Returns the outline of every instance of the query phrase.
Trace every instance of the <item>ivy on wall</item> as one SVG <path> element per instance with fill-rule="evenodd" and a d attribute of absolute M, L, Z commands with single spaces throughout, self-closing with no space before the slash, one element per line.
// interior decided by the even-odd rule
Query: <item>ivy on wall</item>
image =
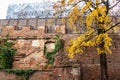
<path fill-rule="evenodd" d="M 49 64 L 53 64 L 55 60 L 54 57 L 54 55 L 58 52 L 60 48 L 62 48 L 63 45 L 62 40 L 61 40 L 59 35 L 55 35 L 55 39 L 54 37 L 55 41 L 55 49 L 51 52 L 47 52 L 46 46 L 44 46 L 44 54 L 46 58 L 47 59 L 48 59 L 47 63 Z"/>
<path fill-rule="evenodd" d="M 11 47 L 14 45 L 12 41 L 11 43 L 8 39 L 8 35 L 4 38 L 0 38 L 0 69 L 11 69 L 12 68 L 13 60 L 14 62 L 13 58 L 16 51 L 17 50 Z"/>
<path fill-rule="evenodd" d="M 0 38 L 0 70 L 3 70 L 9 73 L 13 73 L 17 75 L 15 76 L 23 76 L 23 80 L 28 80 L 30 75 L 34 73 L 36 71 L 38 70 L 28 69 L 27 70 L 21 69 L 12 69 L 12 65 L 14 60 L 14 56 L 16 52 L 16 49 L 15 49 L 11 47 L 15 44 L 12 42 L 10 42 L 8 38 L 10 36 L 7 35 L 6 37 L 2 38 Z"/>
<path fill-rule="evenodd" d="M 12 46 L 14 45 L 12 41 L 11 43 L 8 38 L 9 36 L 4 37 L 6 38 L 0 38 L 0 70 L 3 70 L 9 73 L 13 73 L 17 75 L 15 76 L 22 76 L 23 78 L 23 80 L 28 80 L 30 76 L 31 75 L 35 72 L 38 70 L 29 69 L 25 70 L 26 69 L 12 69 L 12 65 L 14 60 L 14 56 L 16 52 L 16 48 L 15 50 Z M 47 52 L 46 45 L 44 49 L 44 54 L 46 58 L 47 60 L 48 58 L 48 62 L 47 63 L 49 64 L 53 64 L 55 59 L 54 58 L 55 54 L 59 51 L 59 49 L 63 47 L 63 45 L 62 40 L 61 40 L 59 35 L 55 35 L 55 39 L 54 37 L 55 41 L 55 45 L 54 43 L 55 47 L 55 49 L 51 52 Z"/>
<path fill-rule="evenodd" d="M 21 69 L 6 69 L 5 71 L 9 73 L 13 73 L 17 75 L 15 76 L 22 76 L 24 78 L 21 80 L 28 80 L 31 75 L 37 71 L 38 70 L 28 69 L 27 70 Z"/>

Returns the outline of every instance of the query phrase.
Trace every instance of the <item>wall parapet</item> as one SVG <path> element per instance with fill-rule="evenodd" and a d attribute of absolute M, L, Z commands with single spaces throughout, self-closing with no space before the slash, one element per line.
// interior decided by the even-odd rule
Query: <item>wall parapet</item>
<path fill-rule="evenodd" d="M 27 25 L 28 28 L 29 26 L 28 31 L 29 29 L 35 31 L 33 30 L 38 30 L 38 28 L 43 27 L 44 27 L 44 31 L 42 32 L 47 33 L 84 33 L 84 26 L 80 27 L 78 27 L 76 31 L 72 30 L 74 29 L 69 27 L 69 22 L 67 18 L 66 17 L 66 21 L 64 23 L 61 18 L 30 18 L 28 19 L 0 19 L 0 31 L 1 33 L 1 28 L 3 27 L 10 26 L 14 26 L 17 31 L 24 29 Z M 113 22 L 115 22 L 115 23 L 120 21 L 120 17 L 111 16 Z M 116 29 L 118 30 L 115 29 L 114 32 L 116 33 L 120 33 L 120 30 Z M 118 26 L 120 26 L 119 24 Z M 62 29 L 61 27 L 62 25 Z"/>
<path fill-rule="evenodd" d="M 54 18 L 48 18 L 50 19 L 40 18 L 42 19 L 35 18 L 32 18 L 28 19 L 0 19 L 0 26 L 32 26 L 36 27 L 40 26 L 51 25 L 49 24 L 54 25 L 58 25 L 65 24 L 63 23 L 61 18 L 56 18 L 58 19 Z"/>
<path fill-rule="evenodd" d="M 54 27 L 49 29 L 47 28 L 45 27 L 47 26 L 39 26 L 35 28 L 32 27 L 32 30 L 31 27 L 32 26 L 24 26 L 20 29 L 16 29 L 16 26 L 2 26 L 0 36 L 4 37 L 5 36 L 8 34 L 9 34 L 9 37 L 18 38 L 22 37 L 25 38 L 23 37 L 29 38 L 27 37 L 31 38 L 32 37 L 33 38 L 43 36 L 49 36 L 49 35 L 58 33 L 59 34 L 65 34 L 65 25 L 58 25 L 54 26 Z M 54 29 L 54 31 L 49 31 L 52 29 Z"/>

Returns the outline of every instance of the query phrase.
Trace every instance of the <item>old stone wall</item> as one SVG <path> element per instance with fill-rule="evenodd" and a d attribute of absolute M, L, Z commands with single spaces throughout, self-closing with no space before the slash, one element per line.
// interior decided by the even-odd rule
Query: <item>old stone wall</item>
<path fill-rule="evenodd" d="M 16 56 L 15 54 L 14 59 L 13 68 L 22 68 L 24 69 L 29 68 L 42 69 L 46 64 L 47 59 L 46 61 L 44 54 L 44 47 L 45 43 L 50 41 L 54 42 L 53 37 L 54 39 L 54 34 L 64 34 L 65 32 L 65 26 L 61 21 L 61 19 L 57 19 L 55 22 L 55 19 L 46 19 L 48 20 L 42 19 L 27 19 L 29 20 L 24 19 L 22 20 L 1 20 L 1 30 L 0 35 L 1 37 L 5 37 L 8 33 L 9 35 L 9 39 L 15 43 L 15 45 L 13 47 L 17 49 Z M 47 46 L 49 47 L 50 46 L 51 48 L 51 45 Z M 56 22 L 58 23 L 53 23 Z M 35 26 L 36 25 L 38 26 Z"/>
<path fill-rule="evenodd" d="M 27 39 L 22 39 L 21 41 L 21 38 L 14 41 L 17 41 L 17 43 L 15 46 L 17 45 L 18 49 L 18 56 L 26 56 L 20 60 L 22 61 L 15 61 L 14 64 L 14 68 L 22 68 L 26 69 L 28 68 L 41 69 L 37 72 L 36 72 L 30 76 L 29 80 L 66 80 L 100 80 L 100 72 L 99 55 L 97 53 L 95 48 L 86 47 L 83 54 L 78 54 L 75 59 L 69 59 L 67 56 L 68 52 L 67 54 L 66 48 L 69 43 L 70 39 L 77 37 L 80 34 L 65 34 L 60 38 L 64 40 L 64 48 L 61 49 L 55 56 L 55 60 L 54 64 L 52 68 L 50 67 L 44 68 L 45 63 L 46 59 L 42 56 L 44 56 L 43 51 L 43 47 L 42 47 L 47 41 L 50 42 L 54 41 L 53 39 L 39 38 L 34 38 L 29 40 Z M 120 58 L 119 60 L 120 52 L 120 34 L 110 34 L 113 40 L 112 41 L 113 44 L 111 48 L 113 53 L 111 54 L 107 54 L 108 66 L 108 72 L 109 80 L 119 80 L 120 78 Z M 9 74 L 5 72 L 0 72 L 0 75 L 3 75 L 1 79 L 0 80 L 9 80 L 9 79 L 13 80 L 17 80 L 22 79 L 17 77 L 16 78 L 15 74 Z M 53 38 L 55 36 L 51 35 L 51 37 L 49 34 L 49 38 Z M 37 50 L 35 49 L 37 49 L 41 50 L 40 52 Z M 23 45 L 21 47 L 21 49 L 19 45 Z M 10 76 L 12 76 L 11 78 L 7 78 Z M 39 48 L 36 47 L 39 46 Z M 33 49 L 33 53 L 30 52 L 32 52 Z M 37 64 L 38 62 L 39 64 L 39 65 Z M 33 45 L 32 43 L 33 40 Z M 29 51 L 30 53 L 28 53 Z M 26 43 L 28 44 L 25 44 Z"/>
<path fill-rule="evenodd" d="M 80 80 L 80 68 L 78 67 L 79 68 L 75 67 L 57 67 L 51 70 L 41 70 L 37 71 L 29 77 L 29 80 Z M 13 73 L 8 73 L 4 71 L 0 71 L 0 77 L 1 75 L 0 80 L 24 80 L 22 78 L 24 77 L 22 76 L 16 75 Z"/>
<path fill-rule="evenodd" d="M 40 26 L 34 29 L 32 28 L 34 27 L 28 26 L 24 26 L 20 29 L 15 29 L 19 27 L 13 26 L 2 26 L 2 27 L 1 31 L 0 36 L 2 36 L 2 37 L 7 35 L 8 33 L 10 38 L 24 37 L 27 38 L 25 37 L 30 37 L 28 38 L 33 37 L 41 37 L 49 35 L 44 31 L 49 30 L 49 29 L 44 26 Z M 51 32 L 51 34 L 59 33 L 64 34 L 65 32 L 65 25 L 57 25 L 54 27 L 54 31 Z"/>
<path fill-rule="evenodd" d="M 9 34 L 9 39 L 15 43 L 15 44 L 13 47 L 17 49 L 16 55 L 14 56 L 14 60 L 13 67 L 14 69 L 18 68 L 23 69 L 33 68 L 31 69 L 36 69 L 40 70 L 32 75 L 31 76 L 29 80 L 99 80 L 100 78 L 100 71 L 99 58 L 99 54 L 97 54 L 96 49 L 95 47 L 88 47 L 84 48 L 84 53 L 82 54 L 77 54 L 75 59 L 70 59 L 67 57 L 68 53 L 67 54 L 66 48 L 69 44 L 70 39 L 72 39 L 77 37 L 81 34 L 64 34 L 67 33 L 66 29 L 67 29 L 65 24 L 60 21 L 62 20 L 56 19 L 46 19 L 48 20 L 42 19 L 23 19 L 19 20 L 0 20 L 1 24 L 1 29 L 0 36 L 3 37 L 8 34 Z M 110 80 L 119 80 L 120 78 L 120 35 L 119 30 L 118 32 L 113 34 L 109 34 L 112 38 L 112 45 L 111 49 L 113 53 L 111 54 L 107 54 L 108 67 L 108 71 Z M 55 46 L 54 47 L 55 38 L 54 40 L 55 34 L 59 34 L 60 35 L 60 39 L 62 39 L 64 43 L 64 47 L 61 49 L 59 51 L 55 56 L 55 61 L 52 68 L 50 67 L 45 68 L 46 66 L 47 59 L 45 58 L 44 51 L 44 46 L 46 45 L 49 51 L 51 51 L 53 50 Z M 1 78 L 0 76 L 0 80 L 19 80 L 16 76 L 15 74 L 9 74 L 3 71 L 0 72 Z M 43 71 L 47 69 L 48 68 L 49 70 L 47 71 Z M 9 79 L 9 76 L 13 76 L 11 77 Z"/>
<path fill-rule="evenodd" d="M 44 33 L 42 32 L 48 33 L 52 33 L 56 32 L 59 33 L 57 32 L 62 33 L 83 33 L 85 29 L 85 27 L 83 26 L 79 27 L 78 26 L 76 31 L 72 30 L 74 29 L 69 27 L 69 23 L 66 17 L 66 21 L 64 23 L 61 18 L 52 18 L 46 19 L 42 18 L 44 19 L 34 18 L 30 18 L 32 19 L 0 19 L 0 33 L 1 31 L 1 27 L 10 26 L 14 26 L 16 30 L 21 30 L 23 28 L 24 30 L 24 27 L 31 27 L 27 29 L 30 30 L 28 29 L 33 30 L 39 29 L 37 30 L 43 31 L 39 33 L 41 35 L 40 33 Z M 116 23 L 119 22 L 120 22 L 120 16 L 114 17 L 116 16 L 111 16 L 112 22 Z M 117 28 L 115 29 L 114 30 L 115 33 L 119 33 L 120 31 L 120 29 Z M 32 31 L 32 33 L 37 33 L 37 31 L 35 32 L 36 31 Z M 62 32 L 60 31 L 61 29 L 62 31 Z M 119 24 L 118 26 L 120 26 Z M 61 27 L 62 25 L 62 29 Z"/>
<path fill-rule="evenodd" d="M 44 65 L 46 62 L 46 60 L 43 55 L 44 53 L 44 42 L 46 42 L 42 39 L 35 39 L 31 40 L 19 39 L 20 40 L 16 40 L 16 43 L 13 47 L 17 49 L 17 52 L 15 53 L 17 53 L 14 58 L 14 61 L 13 68 L 38 68 L 44 66 Z"/>
<path fill-rule="evenodd" d="M 11 37 L 15 37 L 22 36 L 26 37 L 30 36 L 28 37 L 35 36 L 41 36 L 45 34 L 46 33 L 65 33 L 65 23 L 63 23 L 61 19 L 20 19 L 14 20 L 16 19 L 12 20 L 7 19 L 9 20 L 4 19 L 6 20 L 2 19 L 4 20 L 0 20 L 0 28 L 1 36 L 6 36 L 4 35 L 9 34 Z"/>
<path fill-rule="evenodd" d="M 40 70 L 36 72 L 31 75 L 30 74 L 29 80 L 100 80 L 100 65 L 98 64 L 89 64 L 87 65 L 83 65 L 79 67 L 62 66 L 60 68 L 60 66 L 58 67 L 54 67 L 53 69 L 49 70 Z M 108 74 L 109 80 L 119 80 L 120 78 L 120 66 L 119 64 L 115 65 L 117 64 L 109 64 L 108 67 Z M 4 71 L 0 71 L 0 80 L 22 80 L 23 78 L 23 76 L 17 76 L 16 74 L 12 73 L 8 73 Z"/>
<path fill-rule="evenodd" d="M 82 54 L 77 54 L 75 58 L 76 59 L 71 59 L 67 58 L 67 54 L 68 54 L 66 51 L 66 46 L 69 45 L 69 40 L 74 38 L 80 35 L 78 34 L 73 34 L 75 35 L 71 34 L 73 35 L 69 34 L 67 34 L 65 35 L 61 38 L 65 40 L 64 49 L 63 49 L 57 54 L 55 58 L 56 58 L 55 67 L 56 65 L 59 66 L 65 65 L 70 66 L 79 66 L 80 68 L 80 80 L 100 80 L 100 67 L 99 54 L 97 54 L 97 52 L 95 48 L 96 47 L 88 47 L 84 48 L 84 53 Z M 120 77 L 120 57 L 119 59 L 120 53 L 120 34 L 109 34 L 113 40 L 112 41 L 112 47 L 111 45 L 112 54 L 107 54 L 108 68 L 108 72 L 109 80 L 118 80 L 120 79 L 119 75 Z"/>
<path fill-rule="evenodd" d="M 83 64 L 99 64 L 99 53 L 98 55 L 95 47 L 88 47 L 84 48 L 84 53 L 82 54 L 76 54 L 76 58 L 72 60 L 67 58 L 67 54 L 68 54 L 66 50 L 66 48 L 69 44 L 70 39 L 72 39 L 79 36 L 79 34 L 66 34 L 61 38 L 65 41 L 64 48 L 65 49 L 63 49 L 59 52 L 58 57 L 56 54 L 56 58 L 60 60 L 57 61 L 60 61 L 60 64 L 57 65 L 61 65 L 66 64 L 67 65 L 73 63 L 71 64 L 75 63 L 78 64 L 76 63 Z M 107 54 L 108 62 L 108 63 L 113 64 L 117 63 L 118 65 L 120 62 L 120 60 L 118 56 L 120 56 L 120 34 L 109 34 L 113 40 L 112 41 L 112 47 L 111 45 L 112 54 Z"/>
<path fill-rule="evenodd" d="M 65 24 L 60 20 L 62 19 L 53 19 L 55 18 L 46 19 L 42 18 L 44 19 L 30 18 L 32 19 L 1 19 L 0 22 L 0 26 L 16 26 L 20 27 L 25 26 L 31 26 L 35 27 L 42 26 L 49 26 L 58 25 Z"/>

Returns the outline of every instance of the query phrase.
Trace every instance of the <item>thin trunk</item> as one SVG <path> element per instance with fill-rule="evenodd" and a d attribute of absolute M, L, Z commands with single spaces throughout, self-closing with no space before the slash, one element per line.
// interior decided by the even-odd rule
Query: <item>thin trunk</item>
<path fill-rule="evenodd" d="M 107 62 L 106 53 L 101 53 L 100 56 L 100 64 L 101 76 L 101 80 L 108 80 L 107 67 Z M 104 42 L 102 42 L 99 46 L 100 49 L 104 50 Z M 98 35 L 103 33 L 104 30 L 102 29 L 98 29 Z"/>
<path fill-rule="evenodd" d="M 104 53 L 100 54 L 100 63 L 101 75 L 101 80 L 108 80 L 107 67 L 107 62 L 106 55 L 107 54 Z"/>

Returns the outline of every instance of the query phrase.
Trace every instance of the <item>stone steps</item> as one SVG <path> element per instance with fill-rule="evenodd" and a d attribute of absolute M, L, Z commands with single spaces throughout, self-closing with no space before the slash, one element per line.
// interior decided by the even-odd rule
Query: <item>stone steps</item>
<path fill-rule="evenodd" d="M 14 57 L 14 61 L 19 61 L 24 58 L 25 58 L 25 55 L 15 55 Z"/>

